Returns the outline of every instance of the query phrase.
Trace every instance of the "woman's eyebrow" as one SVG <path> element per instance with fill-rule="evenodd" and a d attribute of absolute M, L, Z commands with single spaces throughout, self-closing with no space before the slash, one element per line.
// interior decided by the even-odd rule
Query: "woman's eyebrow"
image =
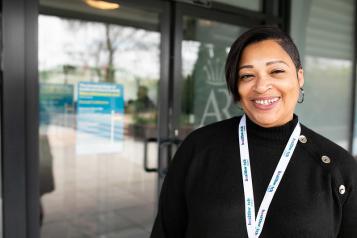
<path fill-rule="evenodd" d="M 285 61 L 281 60 L 276 60 L 272 61 L 266 62 L 266 65 L 269 65 L 277 63 L 282 63 L 288 66 L 289 66 Z M 254 68 L 254 66 L 252 65 L 243 65 L 239 67 L 238 70 L 238 71 L 244 68 Z"/>
<path fill-rule="evenodd" d="M 282 63 L 288 66 L 288 65 L 285 61 L 281 60 L 277 60 L 275 61 L 270 61 L 265 64 L 268 65 L 269 65 L 277 63 Z"/>
<path fill-rule="evenodd" d="M 240 66 L 238 69 L 238 71 L 244 68 L 253 68 L 253 65 L 243 65 L 244 66 Z"/>

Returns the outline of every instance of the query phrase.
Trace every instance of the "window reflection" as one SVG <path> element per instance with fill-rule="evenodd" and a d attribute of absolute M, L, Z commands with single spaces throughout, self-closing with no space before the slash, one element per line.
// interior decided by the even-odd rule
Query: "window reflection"
<path fill-rule="evenodd" d="M 291 26 L 291 36 L 298 46 L 303 64 L 305 79 L 304 87 L 305 93 L 305 102 L 297 107 L 297 113 L 302 121 L 308 126 L 316 129 L 316 131 L 327 137 L 347 149 L 348 147 L 351 107 L 352 100 L 351 95 L 352 78 L 353 28 L 355 1 L 349 0 L 338 2 L 331 0 L 322 1 L 316 0 L 310 1 L 292 1 L 292 7 Z M 331 31 L 332 26 L 337 31 Z"/>
<path fill-rule="evenodd" d="M 143 141 L 148 137 L 156 136 L 157 126 L 157 106 L 160 59 L 160 33 L 155 31 L 113 24 L 93 22 L 40 15 L 39 20 L 40 127 L 40 174 L 42 237 L 99 237 L 109 235 L 119 237 L 125 233 L 136 235 L 136 237 L 147 237 L 153 223 L 156 200 L 156 175 L 144 172 L 142 164 L 143 156 Z M 150 143 L 149 158 L 157 159 L 157 145 Z"/>
<path fill-rule="evenodd" d="M 244 29 L 239 27 L 208 20 L 188 17 L 184 17 L 184 39 L 182 43 L 182 70 L 183 84 L 181 108 L 181 119 L 180 124 L 182 138 L 195 128 L 238 115 L 242 113 L 238 106 L 233 101 L 231 96 L 226 89 L 225 74 L 224 70 L 226 58 L 228 54 L 230 45 Z"/>

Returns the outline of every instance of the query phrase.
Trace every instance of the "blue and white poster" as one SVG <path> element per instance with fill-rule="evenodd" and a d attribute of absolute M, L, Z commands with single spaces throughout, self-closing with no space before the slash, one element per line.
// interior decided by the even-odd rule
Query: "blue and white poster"
<path fill-rule="evenodd" d="M 124 90 L 123 86 L 119 84 L 87 82 L 80 82 L 78 85 L 77 112 L 77 145 L 76 149 L 78 154 L 88 154 L 107 153 L 120 152 L 122 149 L 124 122 Z"/>

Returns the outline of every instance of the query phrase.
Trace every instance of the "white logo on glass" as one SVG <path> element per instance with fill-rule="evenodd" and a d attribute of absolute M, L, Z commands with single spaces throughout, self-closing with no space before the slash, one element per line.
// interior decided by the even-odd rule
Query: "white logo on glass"
<path fill-rule="evenodd" d="M 225 84 L 224 75 L 224 64 L 221 59 L 215 59 L 209 58 L 207 61 L 207 63 L 203 68 L 207 75 L 207 84 L 214 86 L 221 86 Z"/>

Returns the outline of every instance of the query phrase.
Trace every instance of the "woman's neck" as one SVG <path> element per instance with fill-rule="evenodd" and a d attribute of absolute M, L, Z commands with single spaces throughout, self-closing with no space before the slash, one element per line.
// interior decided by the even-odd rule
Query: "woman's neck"
<path fill-rule="evenodd" d="M 279 143 L 287 143 L 288 140 L 295 127 L 298 122 L 298 117 L 294 114 L 291 120 L 284 124 L 279 126 L 269 127 L 264 127 L 255 123 L 247 116 L 247 126 L 248 140 L 254 139 L 253 140 L 266 144 L 275 143 L 281 144 Z"/>

